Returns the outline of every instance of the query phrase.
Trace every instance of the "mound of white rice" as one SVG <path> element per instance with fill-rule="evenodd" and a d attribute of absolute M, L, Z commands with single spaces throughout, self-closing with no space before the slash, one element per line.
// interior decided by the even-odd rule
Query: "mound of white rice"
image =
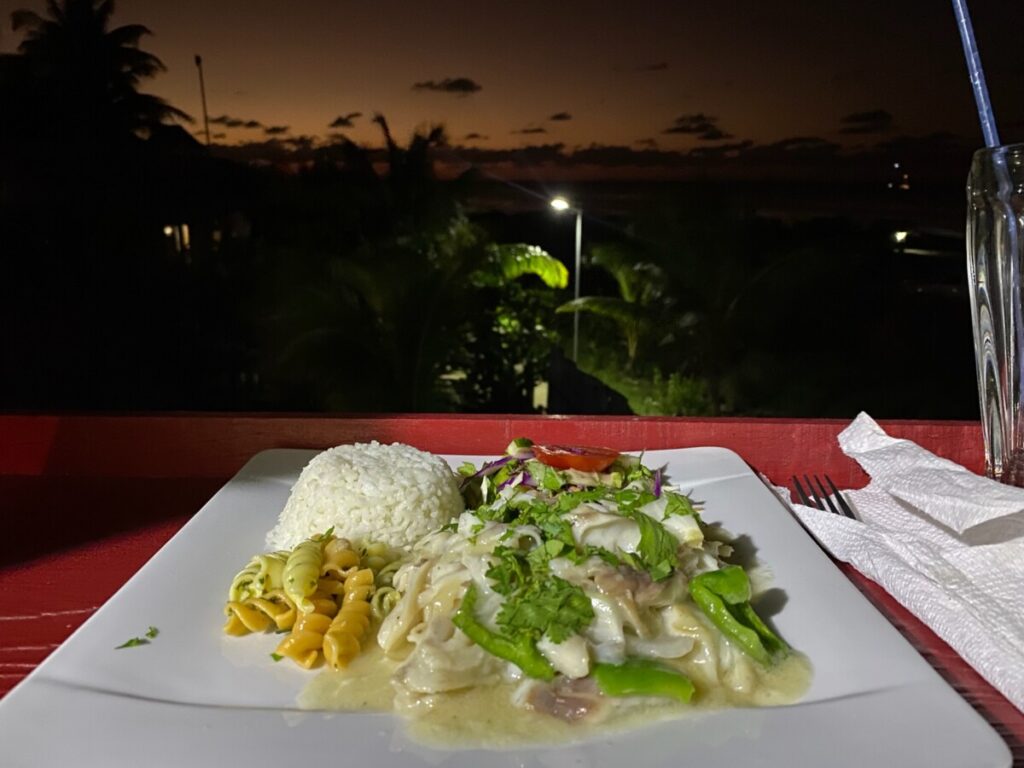
<path fill-rule="evenodd" d="M 322 533 L 333 527 L 334 535 L 358 541 L 379 541 L 396 548 L 406 548 L 426 534 L 439 528 L 460 514 L 464 507 L 455 477 L 447 463 L 439 457 L 404 444 L 383 445 L 375 441 L 367 444 L 341 445 L 319 454 L 303 469 L 275 526 L 266 537 L 270 549 L 289 549 L 311 536 Z"/>

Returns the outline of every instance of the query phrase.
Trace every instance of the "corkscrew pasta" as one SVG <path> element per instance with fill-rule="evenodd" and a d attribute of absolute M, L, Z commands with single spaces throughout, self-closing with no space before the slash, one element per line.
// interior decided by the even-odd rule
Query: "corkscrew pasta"
<path fill-rule="evenodd" d="M 372 623 L 382 619 L 397 602 L 399 595 L 392 582 L 399 564 L 389 548 L 382 544 L 367 544 L 359 551 L 346 539 L 333 537 L 330 531 L 302 542 L 294 550 L 257 555 L 233 578 L 225 611 L 227 618 L 223 631 L 231 637 L 271 631 L 289 633 L 280 642 L 274 654 L 275 658 L 287 657 L 307 669 L 317 666 L 322 658 L 333 669 L 343 669 L 359 652 Z"/>
<path fill-rule="evenodd" d="M 345 579 L 341 609 L 335 617 L 324 637 L 323 652 L 327 662 L 333 669 L 339 669 L 347 665 L 361 650 L 361 642 L 369 626 L 371 610 L 370 599 L 374 590 L 374 575 L 372 569 L 366 568 L 353 571 Z"/>
<path fill-rule="evenodd" d="M 324 559 L 324 549 L 328 535 L 309 539 L 299 544 L 288 557 L 283 570 L 283 579 L 285 593 L 303 613 L 310 613 L 314 607 L 309 597 L 316 591 Z"/>

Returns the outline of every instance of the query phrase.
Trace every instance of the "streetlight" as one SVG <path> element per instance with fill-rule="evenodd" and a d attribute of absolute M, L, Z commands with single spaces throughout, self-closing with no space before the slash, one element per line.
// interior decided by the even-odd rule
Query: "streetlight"
<path fill-rule="evenodd" d="M 566 198 L 560 196 L 553 198 L 550 202 L 551 207 L 557 212 L 573 211 L 576 215 L 575 226 L 575 266 L 574 299 L 578 302 L 580 295 L 581 250 L 582 238 L 582 212 L 580 208 L 572 206 Z M 575 364 L 578 360 L 579 324 L 580 313 L 578 309 L 574 314 L 573 331 L 573 342 L 572 359 Z"/>

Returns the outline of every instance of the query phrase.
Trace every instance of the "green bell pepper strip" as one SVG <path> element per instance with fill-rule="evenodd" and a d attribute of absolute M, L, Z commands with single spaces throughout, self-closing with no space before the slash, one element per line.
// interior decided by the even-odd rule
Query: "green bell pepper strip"
<path fill-rule="evenodd" d="M 509 661 L 517 666 L 529 677 L 544 680 L 552 680 L 555 675 L 555 670 L 543 655 L 538 651 L 531 638 L 524 634 L 515 639 L 493 632 L 476 619 L 473 612 L 477 597 L 475 584 L 471 583 L 464 595 L 461 605 L 452 618 L 452 623 L 485 651 L 495 656 Z"/>
<path fill-rule="evenodd" d="M 746 574 L 740 566 L 730 565 L 719 570 L 699 575 L 690 580 L 689 591 L 695 602 L 716 627 L 736 643 L 739 648 L 762 664 L 767 666 L 790 650 L 785 642 L 769 629 L 750 605 L 750 585 Z"/>
<path fill-rule="evenodd" d="M 616 697 L 631 696 L 650 696 L 670 698 L 686 703 L 690 701 L 695 691 L 693 683 L 682 673 L 666 665 L 645 659 L 630 659 L 618 665 L 604 663 L 595 664 L 592 673 L 599 689 L 605 694 Z"/>

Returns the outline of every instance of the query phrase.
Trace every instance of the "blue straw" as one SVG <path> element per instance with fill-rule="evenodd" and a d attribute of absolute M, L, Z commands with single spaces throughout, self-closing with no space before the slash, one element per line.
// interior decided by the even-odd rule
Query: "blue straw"
<path fill-rule="evenodd" d="M 1000 145 L 1000 141 L 979 55 L 970 16 L 966 4 L 966 0 L 952 0 L 978 111 L 985 143 L 990 148 Z"/>

